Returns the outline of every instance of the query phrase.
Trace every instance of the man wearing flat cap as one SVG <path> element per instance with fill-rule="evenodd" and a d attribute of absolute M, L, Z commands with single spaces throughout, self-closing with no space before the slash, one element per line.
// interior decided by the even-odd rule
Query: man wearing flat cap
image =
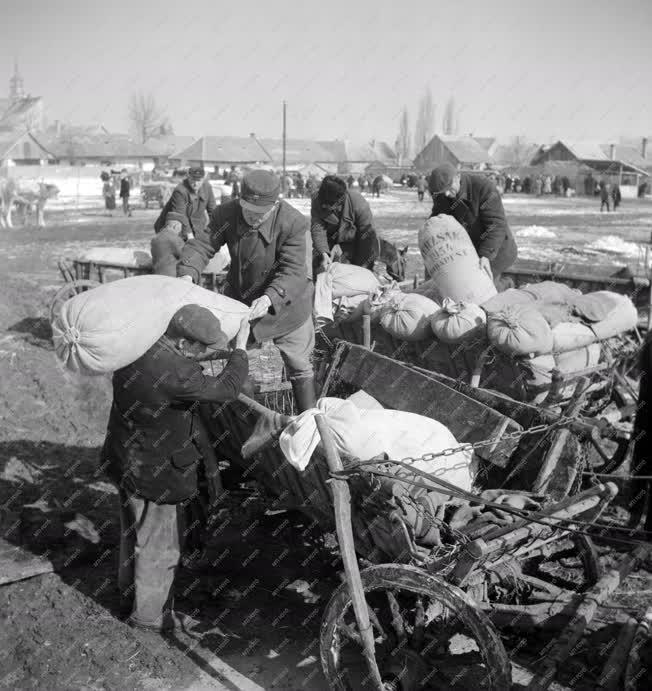
<path fill-rule="evenodd" d="M 244 319 L 235 340 L 235 348 L 224 370 L 217 376 L 206 376 L 195 358 L 211 346 L 224 350 L 226 345 L 219 321 L 211 311 L 197 305 L 186 305 L 175 313 L 164 335 L 141 357 L 113 374 L 113 401 L 101 458 L 103 467 L 119 490 L 121 531 L 118 579 L 123 609 L 130 611 L 128 622 L 134 626 L 160 631 L 173 629 L 178 620 L 173 611 L 173 581 L 181 554 L 184 510 L 198 495 L 198 475 L 205 476 L 218 472 L 213 452 L 198 415 L 198 402 L 229 402 L 237 397 L 248 373 L 246 344 L 249 333 L 249 321 Z"/>
<path fill-rule="evenodd" d="M 159 232 L 166 223 L 168 214 L 173 213 L 183 218 L 183 229 L 184 239 L 189 238 L 205 231 L 208 219 L 217 206 L 212 188 L 205 178 L 205 171 L 200 165 L 189 168 L 187 176 L 174 190 L 154 225 L 155 231 Z"/>
<path fill-rule="evenodd" d="M 199 282 L 202 270 L 223 244 L 227 245 L 231 259 L 224 294 L 251 306 L 252 332 L 257 341 L 272 340 L 279 349 L 292 384 L 296 405 L 301 412 L 315 405 L 314 377 L 311 357 L 314 346 L 314 329 L 312 319 L 313 288 L 310 260 L 310 238 L 307 219 L 284 200 L 279 200 L 280 182 L 276 175 L 263 169 L 247 172 L 243 179 L 240 199 L 221 204 L 212 214 L 206 233 L 189 240 L 184 247 L 177 269 L 177 276 L 191 278 L 195 283 Z"/>
<path fill-rule="evenodd" d="M 345 262 L 373 270 L 375 262 L 380 258 L 380 240 L 374 228 L 372 212 L 366 200 L 357 192 L 348 188 L 344 181 L 334 175 L 327 175 L 323 180 L 311 204 L 311 230 L 313 249 L 313 257 L 315 268 L 327 269 L 333 259 L 343 259 Z"/>
<path fill-rule="evenodd" d="M 491 181 L 481 174 L 473 173 L 461 173 L 448 162 L 435 168 L 429 177 L 429 189 L 433 199 L 433 206 L 431 217 L 441 214 L 451 215 L 465 228 L 480 258 L 480 265 L 491 274 L 496 283 L 499 279 L 501 274 L 513 264 L 517 257 L 517 246 L 506 219 L 500 195 Z"/>

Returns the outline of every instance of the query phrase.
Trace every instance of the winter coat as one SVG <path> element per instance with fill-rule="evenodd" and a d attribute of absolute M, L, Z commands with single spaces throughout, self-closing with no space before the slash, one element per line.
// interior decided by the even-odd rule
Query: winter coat
<path fill-rule="evenodd" d="M 183 225 L 186 232 L 191 231 L 196 234 L 205 230 L 209 217 L 217 206 L 213 191 L 208 181 L 204 181 L 196 193 L 192 189 L 186 179 L 176 187 L 157 220 L 155 224 L 155 230 L 160 230 L 164 225 L 168 213 L 173 212 L 184 216 L 188 221 Z"/>
<path fill-rule="evenodd" d="M 329 213 L 321 208 L 317 196 L 313 199 L 311 207 L 311 229 L 313 253 L 316 261 L 323 253 L 329 253 L 336 244 L 340 245 L 344 256 L 349 263 L 371 269 L 380 255 L 380 239 L 374 228 L 372 213 L 368 203 L 359 193 L 349 190 L 345 194 L 343 208 L 338 214 Z"/>
<path fill-rule="evenodd" d="M 130 194 L 130 183 L 129 178 L 125 177 L 120 180 L 120 187 L 119 198 L 129 198 Z"/>
<path fill-rule="evenodd" d="M 308 247 L 310 241 L 307 218 L 282 199 L 272 216 L 258 230 L 252 230 L 243 220 L 239 201 L 229 201 L 215 208 L 206 231 L 197 235 L 185 244 L 177 269 L 177 276 L 190 275 L 195 283 L 199 282 L 202 270 L 223 244 L 227 245 L 231 258 L 231 263 L 225 283 L 224 294 L 248 305 L 263 295 L 267 295 L 271 302 L 270 312 L 255 323 L 252 330 L 257 340 L 261 341 L 286 335 L 305 323 L 312 313 L 313 289 Z"/>
<path fill-rule="evenodd" d="M 217 376 L 204 376 L 201 366 L 182 355 L 164 335 L 140 359 L 113 373 L 113 401 L 101 461 L 110 479 L 127 491 L 159 504 L 173 504 L 189 499 L 197 492 L 197 469 L 201 458 L 214 461 L 213 450 L 198 416 L 198 402 L 227 402 L 236 398 L 248 374 L 247 354 L 241 350 L 234 351 L 224 370 Z"/>
<path fill-rule="evenodd" d="M 435 195 L 431 216 L 442 214 L 452 215 L 466 230 L 479 256 L 488 258 L 495 276 L 513 264 L 517 256 L 517 247 L 512 233 L 507 223 L 500 195 L 493 184 L 482 175 L 462 173 L 459 193 L 452 199 L 442 194 Z"/>

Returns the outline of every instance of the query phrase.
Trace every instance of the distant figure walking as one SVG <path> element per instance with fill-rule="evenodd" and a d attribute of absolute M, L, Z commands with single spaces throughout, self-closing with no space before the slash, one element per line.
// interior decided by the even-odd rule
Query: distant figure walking
<path fill-rule="evenodd" d="M 552 194 L 552 178 L 550 175 L 546 175 L 543 182 L 543 193 L 547 195 Z"/>
<path fill-rule="evenodd" d="M 536 196 L 539 196 L 538 197 L 542 195 L 543 187 L 543 181 L 541 176 L 537 176 L 535 183 L 535 188 Z"/>
<path fill-rule="evenodd" d="M 381 197 L 381 190 L 383 183 L 383 179 L 380 175 L 373 179 L 372 188 L 372 197 Z"/>
<path fill-rule="evenodd" d="M 112 216 L 112 211 L 115 210 L 116 206 L 115 190 L 112 179 L 109 175 L 106 175 L 106 179 L 104 179 L 103 185 L 103 189 L 102 193 L 104 198 L 105 204 L 105 209 L 109 212 L 109 216 Z"/>
<path fill-rule="evenodd" d="M 425 190 L 428 184 L 426 179 L 424 175 L 420 175 L 416 182 L 416 186 L 418 198 L 419 202 L 423 201 L 424 197 Z"/>
<path fill-rule="evenodd" d="M 604 180 L 599 181 L 600 194 L 600 198 L 601 202 L 600 211 L 603 212 L 605 204 L 607 212 L 611 211 L 610 210 L 609 197 L 609 190 L 608 186 Z"/>
<path fill-rule="evenodd" d="M 130 192 L 131 187 L 130 180 L 127 174 L 127 170 L 123 169 L 121 172 L 120 185 L 120 190 L 119 195 L 122 201 L 123 214 L 130 217 L 132 215 L 129 204 Z"/>
<path fill-rule="evenodd" d="M 611 191 L 611 196 L 613 203 L 613 211 L 616 211 L 618 207 L 621 203 L 622 198 L 620 188 L 618 184 L 613 184 Z"/>

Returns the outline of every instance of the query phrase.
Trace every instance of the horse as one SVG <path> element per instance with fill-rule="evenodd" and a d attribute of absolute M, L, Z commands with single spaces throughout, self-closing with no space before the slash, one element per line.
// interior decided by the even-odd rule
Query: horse
<path fill-rule="evenodd" d="M 383 238 L 379 238 L 380 246 L 379 261 L 384 262 L 389 276 L 393 279 L 399 282 L 405 280 L 407 260 L 407 255 L 408 245 L 401 249 Z"/>
<path fill-rule="evenodd" d="M 30 212 L 36 211 L 37 228 L 45 228 L 44 209 L 48 200 L 57 197 L 60 189 L 55 185 L 42 182 L 36 182 L 16 181 L 12 179 L 0 179 L 0 228 L 13 228 L 12 213 L 15 205 L 20 214 L 22 225 L 26 225 Z"/>

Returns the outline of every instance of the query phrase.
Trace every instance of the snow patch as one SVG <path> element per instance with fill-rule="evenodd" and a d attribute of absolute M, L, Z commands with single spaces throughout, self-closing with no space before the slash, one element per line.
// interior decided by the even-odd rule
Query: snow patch
<path fill-rule="evenodd" d="M 539 238 L 544 239 L 557 237 L 555 233 L 542 226 L 532 225 L 533 226 L 528 226 L 517 231 L 516 234 L 518 237 L 531 238 Z"/>
<path fill-rule="evenodd" d="M 619 237 L 614 235 L 607 235 L 587 245 L 587 248 L 598 251 L 635 257 L 641 256 L 644 250 L 639 244 L 626 241 Z"/>

